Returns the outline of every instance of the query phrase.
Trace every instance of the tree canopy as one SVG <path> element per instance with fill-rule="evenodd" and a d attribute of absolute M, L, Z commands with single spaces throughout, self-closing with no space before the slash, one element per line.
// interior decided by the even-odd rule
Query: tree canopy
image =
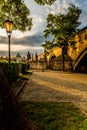
<path fill-rule="evenodd" d="M 52 45 L 48 45 L 52 47 L 57 46 L 61 48 L 62 48 L 62 55 L 63 63 L 62 68 L 64 71 L 65 67 L 65 55 L 67 54 L 68 46 L 70 46 L 74 48 L 75 48 L 75 43 L 76 43 L 74 39 L 74 37 L 77 31 L 78 31 L 77 27 L 81 24 L 78 20 L 81 13 L 81 10 L 77 7 L 74 5 L 70 5 L 68 9 L 66 14 L 59 14 L 57 15 L 49 14 L 47 18 L 47 26 L 45 32 L 44 30 L 44 35 L 47 40 L 50 36 L 52 37 L 52 41 L 48 42 Z"/>
<path fill-rule="evenodd" d="M 23 31 L 23 32 L 28 30 L 29 31 L 31 29 L 32 25 L 32 18 L 28 16 L 30 15 L 30 11 L 27 7 L 22 0 L 0 0 L 0 27 L 3 28 L 4 28 L 4 25 L 3 24 L 5 20 L 9 20 L 13 21 L 14 29 L 17 30 Z"/>
<path fill-rule="evenodd" d="M 34 1 L 41 5 L 46 5 L 44 4 L 51 5 L 55 2 L 53 1 L 57 1 L 55 0 L 36 0 Z"/>
<path fill-rule="evenodd" d="M 19 30 L 24 32 L 24 31 L 28 30 L 29 31 L 31 29 L 32 25 L 32 18 L 29 17 L 30 13 L 29 9 L 28 9 L 24 3 L 24 0 L 0 0 L 0 27 L 3 28 L 4 28 L 3 21 L 4 23 L 4 21 L 9 19 L 9 20 L 13 21 L 14 27 L 15 30 Z M 48 4 L 46 5 L 51 5 L 57 0 L 33 0 L 38 4 L 43 5 Z"/>
<path fill-rule="evenodd" d="M 44 30 L 44 35 L 47 39 L 51 34 L 53 39 L 52 38 L 52 42 L 53 42 L 59 47 L 69 46 L 69 45 L 74 47 L 75 46 L 75 42 L 72 40 L 74 40 L 73 38 L 76 33 L 78 29 L 77 28 L 80 24 L 80 22 L 78 20 L 81 13 L 81 10 L 77 7 L 74 5 L 70 5 L 66 14 L 59 14 L 57 15 L 49 14 L 47 20 L 47 26 L 45 32 Z"/>

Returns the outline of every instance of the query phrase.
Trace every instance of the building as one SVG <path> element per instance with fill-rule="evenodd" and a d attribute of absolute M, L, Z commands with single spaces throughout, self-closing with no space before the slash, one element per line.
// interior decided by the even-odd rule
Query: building
<path fill-rule="evenodd" d="M 22 57 L 19 52 L 18 52 L 15 58 L 16 61 L 18 62 L 22 62 Z"/>

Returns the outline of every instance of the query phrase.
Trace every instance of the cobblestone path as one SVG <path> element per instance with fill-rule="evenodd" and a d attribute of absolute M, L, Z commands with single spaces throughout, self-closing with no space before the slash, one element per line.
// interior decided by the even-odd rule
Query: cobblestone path
<path fill-rule="evenodd" d="M 34 101 L 44 101 L 49 102 L 47 101 L 54 102 L 72 102 L 79 106 L 82 109 L 86 112 L 87 110 L 87 74 L 79 74 L 75 73 L 59 72 L 47 71 L 43 72 L 39 71 L 33 71 L 33 73 L 32 75 L 27 82 L 27 83 L 19 97 L 19 100 Z"/>

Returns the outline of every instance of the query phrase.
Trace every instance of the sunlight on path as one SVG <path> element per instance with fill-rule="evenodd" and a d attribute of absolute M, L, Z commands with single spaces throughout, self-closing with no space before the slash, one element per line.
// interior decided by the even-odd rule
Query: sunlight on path
<path fill-rule="evenodd" d="M 70 88 L 66 86 L 67 87 L 59 86 L 50 82 L 48 82 L 38 79 L 38 80 L 34 78 L 33 78 L 32 82 L 33 81 L 40 85 L 46 85 L 43 87 L 47 88 L 46 87 L 52 88 L 52 89 L 57 91 L 61 91 L 65 93 L 71 94 L 77 96 L 81 96 L 83 98 L 87 98 L 87 92 L 83 91 L 81 91 L 77 89 Z"/>
<path fill-rule="evenodd" d="M 33 101 L 37 101 L 54 102 L 72 102 L 77 104 L 80 108 L 85 110 L 86 112 L 87 110 L 87 75 L 81 74 L 75 74 L 60 72 L 33 72 L 33 74 L 27 82 L 27 85 L 26 83 L 25 87 L 19 97 L 19 100 Z"/>

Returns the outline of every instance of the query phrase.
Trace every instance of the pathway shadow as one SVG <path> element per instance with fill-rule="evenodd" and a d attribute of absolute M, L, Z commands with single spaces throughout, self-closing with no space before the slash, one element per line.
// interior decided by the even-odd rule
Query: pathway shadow
<path fill-rule="evenodd" d="M 76 92 L 75 94 L 70 91 L 67 91 L 67 87 L 66 86 L 66 91 L 64 91 L 62 87 L 64 86 L 61 86 L 61 90 L 55 90 L 55 85 L 54 88 L 52 88 L 49 86 L 47 86 L 43 84 L 43 85 L 32 80 L 33 81 L 29 81 L 26 85 L 21 94 L 19 98 L 19 100 L 34 101 L 44 101 L 49 102 L 47 101 L 52 102 L 52 101 L 55 102 L 84 102 L 86 101 L 86 97 L 85 99 L 82 95 L 79 95 L 78 92 L 76 96 Z M 30 88 L 29 89 L 28 91 L 26 87 Z"/>

